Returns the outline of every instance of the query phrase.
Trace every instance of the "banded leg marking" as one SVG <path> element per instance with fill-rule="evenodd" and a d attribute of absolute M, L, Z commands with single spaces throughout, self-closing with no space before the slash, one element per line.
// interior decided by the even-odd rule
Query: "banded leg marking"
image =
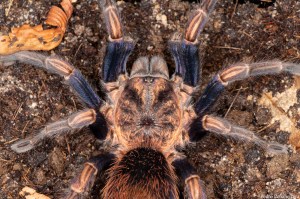
<path fill-rule="evenodd" d="M 109 34 L 109 39 L 112 40 L 117 40 L 122 38 L 123 37 L 123 33 L 122 26 L 119 13 L 115 3 L 113 0 L 99 0 L 99 4 L 101 5 L 104 15 L 106 27 Z"/>
<path fill-rule="evenodd" d="M 188 197 L 188 199 L 205 199 L 207 198 L 206 193 L 204 186 L 196 172 L 195 168 L 188 162 L 186 158 L 182 158 L 184 159 L 177 159 L 171 164 L 175 167 L 177 175 L 179 176 L 181 180 L 185 183 L 185 187 L 184 188 L 186 193 Z"/>
<path fill-rule="evenodd" d="M 173 37 L 169 42 L 169 48 L 174 59 L 176 67 L 175 71 L 176 75 L 182 77 L 185 84 L 192 86 L 197 86 L 199 82 L 199 78 L 201 70 L 199 59 L 198 41 L 197 39 L 200 33 L 208 20 L 209 15 L 212 11 L 217 0 L 204 0 L 198 9 L 193 11 L 187 26 L 184 37 L 183 39 L 181 34 L 176 33 Z"/>
<path fill-rule="evenodd" d="M 117 81 L 119 74 L 126 74 L 126 66 L 127 60 L 130 54 L 133 50 L 135 45 L 135 41 L 134 41 L 129 37 L 124 37 L 119 13 L 115 3 L 113 0 L 98 0 L 102 8 L 106 26 L 109 36 L 109 42 L 106 48 L 106 53 L 103 61 L 102 74 L 102 78 L 104 82 L 112 82 Z"/>
<path fill-rule="evenodd" d="M 209 14 L 212 12 L 217 1 L 218 0 L 203 0 L 203 1 L 198 9 L 193 12 L 188 23 L 185 34 L 185 40 L 192 43 L 197 42 L 197 39 L 203 29 L 209 18 Z"/>
<path fill-rule="evenodd" d="M 70 190 L 66 198 L 67 199 L 74 199 L 79 197 L 84 193 L 90 190 L 92 187 L 94 183 L 96 176 L 99 171 L 105 170 L 112 164 L 115 157 L 113 154 L 109 153 L 104 153 L 92 158 L 87 162 L 86 162 L 82 171 L 79 176 L 76 177 L 71 185 Z"/>
<path fill-rule="evenodd" d="M 263 75 L 269 75 L 278 74 L 284 72 L 289 73 L 293 75 L 300 75 L 300 64 L 284 62 L 276 61 L 268 61 L 264 62 L 260 62 L 248 64 L 241 63 L 232 65 L 226 68 L 215 76 L 213 78 L 209 83 L 205 90 L 201 96 L 196 102 L 194 107 L 196 112 L 199 116 L 207 114 L 213 106 L 221 94 L 225 89 L 225 87 L 231 84 L 236 81 L 245 79 L 251 77 Z"/>
<path fill-rule="evenodd" d="M 202 120 L 203 126 L 204 129 L 208 131 L 216 133 L 218 135 L 224 136 L 228 136 L 238 140 L 241 140 L 247 142 L 252 142 L 258 145 L 268 152 L 274 154 L 288 153 L 288 147 L 278 143 L 269 143 L 263 140 L 257 136 L 253 132 L 240 127 L 234 125 L 227 121 L 227 120 L 209 115 L 205 115 Z"/>
<path fill-rule="evenodd" d="M 17 52 L 17 53 L 5 56 L 0 56 L 0 63 L 5 64 L 10 64 L 17 61 L 39 67 L 55 74 L 62 76 L 80 98 L 85 105 L 90 108 L 99 108 L 102 104 L 102 100 L 98 96 L 93 90 L 92 88 L 80 72 L 80 71 L 75 68 L 67 62 L 57 57 L 53 56 L 48 57 L 42 54 L 33 52 L 25 51 Z"/>
<path fill-rule="evenodd" d="M 61 135 L 66 132 L 75 130 L 76 129 L 80 129 L 84 127 L 88 126 L 92 124 L 96 121 L 96 112 L 92 109 L 87 109 L 82 111 L 81 111 L 71 115 L 68 118 L 55 122 L 49 124 L 44 128 L 37 134 L 35 136 L 26 138 L 15 143 L 11 146 L 12 150 L 16 151 L 18 153 L 22 153 L 30 150 L 36 146 L 44 139 L 47 138 L 51 138 L 56 136 Z"/>

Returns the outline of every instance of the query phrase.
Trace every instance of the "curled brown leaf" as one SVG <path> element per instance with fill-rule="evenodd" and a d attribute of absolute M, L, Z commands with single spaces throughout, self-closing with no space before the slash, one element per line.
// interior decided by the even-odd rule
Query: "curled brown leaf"
<path fill-rule="evenodd" d="M 14 53 L 18 51 L 27 50 L 50 50 L 54 48 L 59 45 L 62 40 L 64 33 L 65 33 L 68 21 L 73 11 L 71 0 L 62 0 L 60 4 L 62 8 L 55 6 L 51 7 L 46 19 L 45 24 L 52 28 L 46 29 L 43 28 L 42 24 L 34 26 L 33 27 L 27 24 L 22 25 L 21 27 L 11 29 L 11 33 L 8 35 L 0 36 L 0 54 L 10 54 Z"/>

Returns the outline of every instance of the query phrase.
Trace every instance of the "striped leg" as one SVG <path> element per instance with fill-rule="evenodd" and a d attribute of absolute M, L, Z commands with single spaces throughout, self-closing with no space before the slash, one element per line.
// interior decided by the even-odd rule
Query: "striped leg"
<path fill-rule="evenodd" d="M 288 147 L 285 146 L 278 143 L 269 143 L 263 140 L 257 136 L 252 132 L 243 128 L 236 126 L 227 121 L 227 120 L 209 115 L 205 115 L 202 120 L 202 124 L 204 129 L 222 136 L 228 136 L 232 138 L 246 142 L 251 142 L 261 147 L 266 151 L 273 154 L 288 153 Z"/>
<path fill-rule="evenodd" d="M 34 52 L 25 51 L 21 51 L 14 54 L 3 56 L 0 55 L 0 64 L 12 63 L 16 61 L 23 63 L 30 64 L 34 66 L 39 67 L 48 71 L 62 76 L 80 98 L 85 105 L 90 108 L 98 108 L 102 105 L 102 101 L 94 91 L 79 71 L 67 62 L 57 57 L 53 56 L 48 57 L 42 54 Z"/>
<path fill-rule="evenodd" d="M 184 38 L 179 34 L 175 34 L 169 42 L 169 48 L 173 57 L 175 61 L 176 67 L 175 71 L 176 75 L 181 76 L 185 84 L 192 86 L 197 86 L 199 79 L 199 73 L 201 70 L 199 60 L 198 40 L 197 39 L 202 30 L 209 18 L 209 15 L 213 10 L 217 0 L 203 0 L 199 8 L 193 11 L 187 26 L 185 33 Z"/>
<path fill-rule="evenodd" d="M 80 129 L 95 123 L 97 115 L 94 109 L 87 109 L 82 111 L 81 111 L 74 114 L 65 119 L 55 122 L 49 124 L 44 128 L 37 134 L 35 136 L 26 138 L 15 143 L 11 146 L 12 149 L 18 153 L 22 153 L 30 150 L 39 144 L 43 139 L 47 138 L 51 138 L 60 135 L 69 131 L 73 131 L 76 129 Z"/>
<path fill-rule="evenodd" d="M 71 185 L 68 195 L 64 198 L 69 199 L 81 198 L 80 197 L 80 196 L 89 191 L 92 187 L 94 183 L 96 176 L 99 171 L 102 171 L 108 169 L 111 164 L 112 164 L 115 157 L 113 154 L 109 153 L 104 153 L 92 158 L 87 162 L 85 163 L 84 167 L 79 176 L 76 177 Z"/>
<path fill-rule="evenodd" d="M 300 75 L 300 64 L 292 63 L 288 63 L 277 61 L 267 61 L 265 62 L 260 62 L 248 64 L 241 63 L 232 65 L 226 68 L 220 72 L 210 81 L 201 97 L 197 100 L 194 106 L 196 112 L 199 116 L 207 114 L 213 106 L 223 91 L 224 91 L 225 87 L 236 81 L 245 79 L 250 77 L 264 75 L 272 75 L 281 73 L 286 72 L 295 75 Z"/>
<path fill-rule="evenodd" d="M 201 181 L 199 176 L 198 176 L 194 167 L 184 158 L 185 159 L 177 159 L 171 164 L 175 167 L 176 171 L 178 177 L 179 176 L 181 180 L 185 183 L 185 192 L 187 195 L 188 199 L 205 199 L 207 198 L 204 186 Z"/>
<path fill-rule="evenodd" d="M 118 76 L 122 74 L 126 74 L 126 66 L 127 60 L 135 45 L 135 43 L 132 39 L 128 37 L 124 37 L 123 32 L 122 26 L 119 14 L 114 1 L 112 0 L 98 0 L 100 5 L 102 6 L 104 16 L 107 29 L 109 36 L 109 42 L 106 49 L 106 54 L 103 62 L 102 73 L 102 78 L 104 82 L 112 82 L 117 80 Z"/>

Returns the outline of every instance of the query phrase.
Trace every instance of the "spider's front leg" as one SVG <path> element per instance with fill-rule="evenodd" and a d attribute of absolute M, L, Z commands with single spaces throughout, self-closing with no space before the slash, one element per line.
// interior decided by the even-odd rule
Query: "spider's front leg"
<path fill-rule="evenodd" d="M 22 51 L 9 55 L 0 55 L 0 64 L 9 64 L 13 63 L 17 61 L 23 63 L 32 65 L 36 67 L 39 67 L 52 73 L 62 76 L 65 80 L 80 98 L 85 105 L 90 108 L 99 108 L 103 102 L 93 90 L 92 88 L 83 76 L 80 71 L 75 68 L 69 63 L 56 56 L 46 56 L 42 54 L 33 52 L 26 51 Z"/>
<path fill-rule="evenodd" d="M 203 29 L 204 26 L 208 20 L 210 14 L 213 10 L 217 0 L 203 0 L 199 8 L 193 11 L 188 23 L 183 40 L 181 36 L 177 32 L 169 42 L 169 48 L 173 57 L 175 61 L 176 67 L 175 71 L 177 75 L 182 77 L 185 84 L 192 86 L 197 86 L 199 79 L 199 75 L 201 68 L 200 69 L 199 57 L 198 42 L 197 38 Z"/>
<path fill-rule="evenodd" d="M 254 76 L 278 74 L 280 73 L 287 72 L 294 75 L 300 75 L 300 64 L 290 63 L 278 61 L 268 61 L 264 62 L 260 62 L 248 64 L 240 63 L 232 65 L 219 72 L 209 83 L 200 98 L 194 103 L 194 108 L 199 118 L 195 120 L 190 129 L 189 134 L 191 141 L 197 141 L 201 137 L 199 131 L 210 131 L 215 133 L 218 135 L 227 136 L 254 143 L 262 147 L 266 150 L 274 154 L 283 153 L 287 153 L 287 147 L 277 143 L 268 143 L 255 135 L 253 132 L 247 130 L 236 126 L 223 119 L 207 115 L 219 97 L 228 85 L 236 81 L 245 79 Z"/>
<path fill-rule="evenodd" d="M 0 55 L 0 63 L 5 64 L 17 61 L 33 65 L 33 66 L 40 67 L 48 71 L 59 75 L 63 77 L 67 83 L 77 95 L 88 109 L 84 111 L 76 113 L 63 120 L 49 124 L 37 134 L 33 137 L 22 140 L 12 145 L 12 149 L 19 153 L 28 151 L 38 144 L 43 139 L 47 137 L 53 137 L 68 131 L 81 128 L 87 126 L 91 127 L 96 137 L 100 139 L 104 139 L 108 131 L 104 117 L 99 110 L 104 103 L 98 96 L 80 72 L 69 63 L 57 57 L 53 56 L 48 57 L 42 54 L 33 52 L 23 51 L 13 54 L 4 56 Z"/>
<path fill-rule="evenodd" d="M 133 49 L 134 49 L 135 43 L 130 37 L 124 37 L 123 30 L 120 18 L 120 16 L 113 0 L 99 0 L 100 5 L 102 6 L 107 30 L 109 34 L 109 39 L 108 37 L 109 42 L 107 46 L 102 68 L 102 78 L 104 82 L 115 82 L 120 74 L 126 74 L 126 63 L 129 56 Z"/>
<path fill-rule="evenodd" d="M 184 183 L 185 185 L 184 190 L 187 195 L 188 199 L 205 199 L 207 198 L 204 186 L 194 167 L 188 162 L 186 158 L 181 158 L 183 159 L 178 159 L 174 160 L 172 164 L 174 167 L 176 171 L 176 173 Z"/>
<path fill-rule="evenodd" d="M 207 86 L 205 90 L 201 96 L 196 102 L 194 107 L 196 112 L 199 116 L 207 114 L 211 109 L 221 94 L 222 94 L 226 87 L 239 80 L 243 80 L 250 77 L 265 75 L 274 75 L 285 72 L 289 73 L 293 75 L 300 75 L 300 64 L 292 63 L 277 61 L 268 61 L 264 62 L 260 62 L 247 64 L 245 63 L 240 63 L 234 64 L 228 67 L 221 71 L 216 75 L 214 76 Z"/>

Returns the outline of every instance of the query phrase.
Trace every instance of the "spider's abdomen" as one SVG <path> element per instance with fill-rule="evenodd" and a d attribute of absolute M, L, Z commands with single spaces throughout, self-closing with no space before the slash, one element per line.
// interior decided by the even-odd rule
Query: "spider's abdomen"
<path fill-rule="evenodd" d="M 179 108 L 177 97 L 173 89 L 171 82 L 163 78 L 148 76 L 143 77 L 136 77 L 128 80 L 119 98 L 115 112 L 115 126 L 120 132 L 119 136 L 128 141 L 132 142 L 136 139 L 143 140 L 150 140 L 162 142 L 162 144 L 168 144 L 168 141 L 174 139 L 176 133 L 177 133 L 181 123 L 181 112 Z"/>
<path fill-rule="evenodd" d="M 176 185 L 177 179 L 175 173 L 171 165 L 160 151 L 149 147 L 138 147 L 128 151 L 115 160 L 114 165 L 110 168 L 108 173 L 109 177 L 103 192 L 103 198 L 108 198 L 129 199 L 133 198 L 154 199 L 163 199 L 167 198 L 178 199 L 177 187 Z"/>

